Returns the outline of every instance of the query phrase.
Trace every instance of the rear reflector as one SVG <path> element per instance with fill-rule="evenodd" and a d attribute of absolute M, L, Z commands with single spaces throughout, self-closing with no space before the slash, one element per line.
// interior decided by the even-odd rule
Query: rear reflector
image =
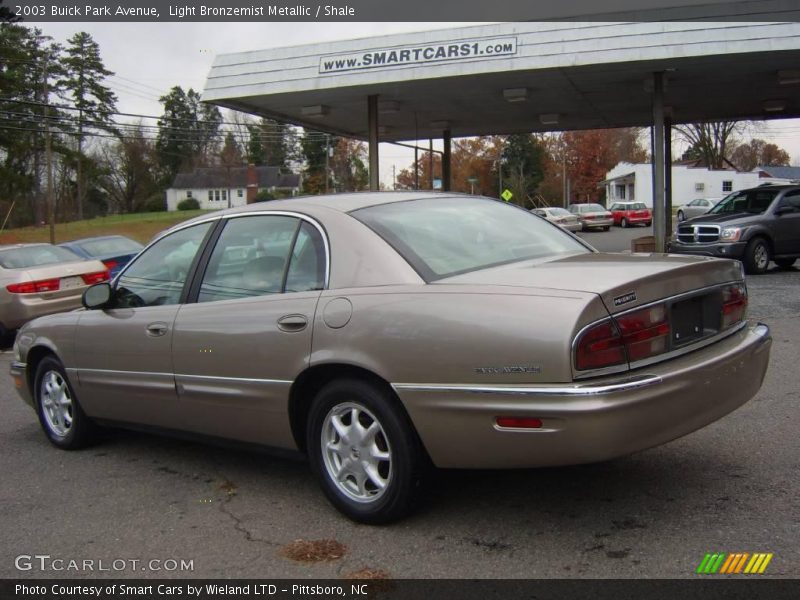
<path fill-rule="evenodd" d="M 28 293 L 35 293 L 55 291 L 59 290 L 60 284 L 60 279 L 56 278 L 57 279 L 51 279 L 27 282 L 17 283 L 7 285 L 6 288 L 10 293 L 19 293 L 23 294 Z"/>
<path fill-rule="evenodd" d="M 496 422 L 499 427 L 507 428 L 530 429 L 537 429 L 542 427 L 542 422 L 540 418 L 520 417 L 497 417 Z"/>
<path fill-rule="evenodd" d="M 92 285 L 98 283 L 104 282 L 109 280 L 109 271 L 102 271 L 86 274 L 80 275 L 86 285 Z"/>

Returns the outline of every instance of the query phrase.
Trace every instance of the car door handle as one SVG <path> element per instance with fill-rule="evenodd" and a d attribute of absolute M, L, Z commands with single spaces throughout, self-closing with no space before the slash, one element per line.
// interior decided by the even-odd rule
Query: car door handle
<path fill-rule="evenodd" d="M 150 323 L 146 328 L 146 332 L 148 336 L 155 337 L 159 337 L 164 335 L 167 333 L 168 327 L 167 323 L 161 322 Z"/>
<path fill-rule="evenodd" d="M 304 315 L 296 315 L 287 315 L 278 319 L 278 328 L 286 332 L 295 332 L 304 330 L 309 322 Z"/>

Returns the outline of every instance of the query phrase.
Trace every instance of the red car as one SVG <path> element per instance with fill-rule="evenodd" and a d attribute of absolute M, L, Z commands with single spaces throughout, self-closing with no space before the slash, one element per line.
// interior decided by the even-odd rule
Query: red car
<path fill-rule="evenodd" d="M 652 214 L 650 209 L 642 202 L 617 202 L 610 207 L 613 217 L 613 222 L 615 226 L 620 226 L 624 228 L 630 225 L 643 224 L 646 226 L 650 226 L 652 222 Z"/>

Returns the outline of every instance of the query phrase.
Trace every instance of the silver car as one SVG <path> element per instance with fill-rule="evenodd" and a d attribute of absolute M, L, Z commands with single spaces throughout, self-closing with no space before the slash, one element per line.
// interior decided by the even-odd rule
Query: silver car
<path fill-rule="evenodd" d="M 551 222 L 556 224 L 569 231 L 575 232 L 581 230 L 582 226 L 577 216 L 565 209 L 560 207 L 546 207 L 542 208 L 531 209 L 531 212 L 546 219 Z"/>
<path fill-rule="evenodd" d="M 607 232 L 613 224 L 613 214 L 600 204 L 588 203 L 583 204 L 570 204 L 569 211 L 577 216 L 583 230 L 587 230 L 599 228 Z"/>
<path fill-rule="evenodd" d="M 668 442 L 723 417 L 757 394 L 767 368 L 771 342 L 768 327 L 746 322 L 747 291 L 738 261 L 687 256 L 604 254 L 523 209 L 487 198 L 425 192 L 345 194 L 274 201 L 202 216 L 166 231 L 129 263 L 113 283 L 91 286 L 84 294 L 86 310 L 42 317 L 19 330 L 11 373 L 21 396 L 35 409 L 46 437 L 56 446 L 70 449 L 91 443 L 96 425 L 113 424 L 178 431 L 305 452 L 328 500 L 349 517 L 365 523 L 383 523 L 406 515 L 428 484 L 429 465 L 453 468 L 511 468 L 574 464 L 606 460 Z"/>
<path fill-rule="evenodd" d="M 86 260 L 63 248 L 43 243 L 4 245 L 0 246 L 0 337 L 4 337 L 7 332 L 15 330 L 26 322 L 38 316 L 80 308 L 82 292 L 89 286 L 109 279 L 109 273 L 105 265 L 96 260 Z"/>
<path fill-rule="evenodd" d="M 704 214 L 711 210 L 720 200 L 719 198 L 697 198 L 679 208 L 676 215 L 679 222 Z"/>

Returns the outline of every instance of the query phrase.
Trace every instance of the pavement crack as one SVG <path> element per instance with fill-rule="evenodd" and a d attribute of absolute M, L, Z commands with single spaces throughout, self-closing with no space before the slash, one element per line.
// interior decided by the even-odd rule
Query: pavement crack
<path fill-rule="evenodd" d="M 273 547 L 279 546 L 280 544 L 263 538 L 257 537 L 244 525 L 242 519 L 233 512 L 228 506 L 235 496 L 235 495 L 229 493 L 226 498 L 219 502 L 218 506 L 218 510 L 230 518 L 233 522 L 234 529 L 239 532 L 244 536 L 246 541 L 256 543 L 264 544 Z"/>

